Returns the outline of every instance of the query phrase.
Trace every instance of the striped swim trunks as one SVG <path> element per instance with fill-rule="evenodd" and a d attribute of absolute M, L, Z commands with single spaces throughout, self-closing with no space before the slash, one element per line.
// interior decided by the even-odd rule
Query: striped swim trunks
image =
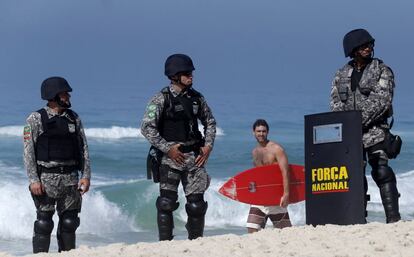
<path fill-rule="evenodd" d="M 247 221 L 246 227 L 255 229 L 259 230 L 265 227 L 268 218 L 271 220 L 275 228 L 280 228 L 292 226 L 291 225 L 287 209 L 279 206 L 263 206 L 251 205 Z"/>

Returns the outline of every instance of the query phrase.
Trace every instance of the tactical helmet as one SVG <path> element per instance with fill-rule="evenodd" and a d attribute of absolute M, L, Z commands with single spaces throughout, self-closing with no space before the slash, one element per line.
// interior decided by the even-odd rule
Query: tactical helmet
<path fill-rule="evenodd" d="M 68 83 L 64 78 L 60 77 L 51 77 L 46 79 L 42 82 L 41 89 L 41 98 L 44 100 L 52 100 L 58 94 L 64 92 L 70 92 L 73 90 L 72 89 Z"/>
<path fill-rule="evenodd" d="M 190 57 L 184 54 L 173 54 L 166 59 L 165 66 L 165 72 L 164 72 L 167 77 L 170 77 L 176 75 L 181 72 L 189 72 L 195 70 L 193 63 Z"/>
<path fill-rule="evenodd" d="M 368 43 L 374 43 L 375 39 L 369 34 L 369 32 L 364 29 L 356 29 L 349 32 L 344 36 L 343 41 L 343 45 L 345 57 L 349 57 L 349 56 L 353 57 L 351 55 L 356 48 Z"/>

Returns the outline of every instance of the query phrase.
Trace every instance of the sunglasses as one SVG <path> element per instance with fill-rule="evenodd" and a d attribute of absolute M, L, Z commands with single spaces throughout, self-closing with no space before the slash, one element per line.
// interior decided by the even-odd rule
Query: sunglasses
<path fill-rule="evenodd" d="M 363 50 L 367 48 L 373 49 L 372 48 L 374 47 L 374 43 L 368 43 L 364 44 L 358 47 L 358 50 Z"/>
<path fill-rule="evenodd" d="M 187 72 L 183 72 L 179 73 L 180 76 L 184 76 L 188 77 L 193 75 L 193 72 L 191 71 Z"/>

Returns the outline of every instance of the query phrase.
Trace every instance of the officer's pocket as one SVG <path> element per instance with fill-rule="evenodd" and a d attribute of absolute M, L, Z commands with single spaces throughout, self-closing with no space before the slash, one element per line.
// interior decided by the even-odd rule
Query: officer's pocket
<path fill-rule="evenodd" d="M 389 131 L 385 131 L 385 137 L 384 142 L 385 150 L 387 154 L 388 158 L 392 159 L 396 158 L 399 154 L 402 146 L 402 140 L 399 135 L 394 135 Z"/>
<path fill-rule="evenodd" d="M 149 179 L 153 178 L 154 183 L 156 183 L 160 182 L 160 171 L 161 161 L 163 154 L 163 152 L 156 148 L 152 146 L 151 145 L 147 158 L 147 178 Z"/>
<path fill-rule="evenodd" d="M 159 170 L 159 182 L 162 183 L 167 183 L 168 181 L 168 174 L 170 169 L 168 165 L 160 165 Z"/>
<path fill-rule="evenodd" d="M 348 87 L 344 86 L 339 86 L 338 88 L 338 92 L 340 100 L 344 102 L 347 101 L 348 97 Z"/>
<path fill-rule="evenodd" d="M 375 86 L 376 82 L 371 79 L 372 80 L 368 80 L 367 84 L 365 85 L 360 86 L 359 91 L 360 89 L 361 94 L 365 95 L 367 97 L 369 96 L 372 90 L 372 87 Z"/>

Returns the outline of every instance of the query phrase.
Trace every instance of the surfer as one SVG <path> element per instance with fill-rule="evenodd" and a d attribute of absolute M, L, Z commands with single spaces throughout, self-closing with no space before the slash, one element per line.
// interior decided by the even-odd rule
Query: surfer
<path fill-rule="evenodd" d="M 252 152 L 254 166 L 263 166 L 278 163 L 282 173 L 284 189 L 284 193 L 281 198 L 279 206 L 265 206 L 251 205 L 246 226 L 248 230 L 248 233 L 256 232 L 265 227 L 268 217 L 272 222 L 274 227 L 279 228 L 290 227 L 291 223 L 287 209 L 289 202 L 289 179 L 288 174 L 289 170 L 288 159 L 284 149 L 280 145 L 275 142 L 268 140 L 269 127 L 266 121 L 262 119 L 257 119 L 253 125 L 253 133 L 258 143 Z"/>
<path fill-rule="evenodd" d="M 349 32 L 344 36 L 343 43 L 345 57 L 351 57 L 350 61 L 337 71 L 333 80 L 331 92 L 330 106 L 332 111 L 362 110 L 363 142 L 363 150 L 364 166 L 368 162 L 372 168 L 371 175 L 379 188 L 387 223 L 397 222 L 401 219 L 399 211 L 397 183 L 395 175 L 392 169 L 388 164 L 388 159 L 396 157 L 400 151 L 401 141 L 390 133 L 393 121 L 393 119 L 389 124 L 387 119 L 393 117 L 393 112 L 392 103 L 395 84 L 392 70 L 379 59 L 374 58 L 374 44 L 375 40 L 365 29 L 356 29 Z M 364 185 L 365 193 L 367 192 L 367 183 L 365 175 Z M 365 204 L 366 209 L 368 197 L 366 197 Z"/>
<path fill-rule="evenodd" d="M 189 239 L 195 239 L 203 236 L 205 217 L 208 205 L 204 198 L 204 194 L 210 183 L 210 177 L 206 171 L 205 166 L 214 143 L 216 131 L 216 121 L 204 97 L 192 87 L 194 66 L 190 57 L 183 54 L 174 54 L 167 58 L 165 65 L 165 74 L 172 83 L 163 89 L 152 98 L 146 109 L 141 127 L 141 132 L 152 145 L 163 152 L 161 163 L 159 170 L 160 195 L 156 200 L 159 240 L 172 240 L 174 224 L 173 213 L 178 207 L 178 187 L 181 180 L 187 201 L 185 208 L 188 216 L 186 227 Z M 198 119 L 204 125 L 204 138 L 198 128 Z"/>

